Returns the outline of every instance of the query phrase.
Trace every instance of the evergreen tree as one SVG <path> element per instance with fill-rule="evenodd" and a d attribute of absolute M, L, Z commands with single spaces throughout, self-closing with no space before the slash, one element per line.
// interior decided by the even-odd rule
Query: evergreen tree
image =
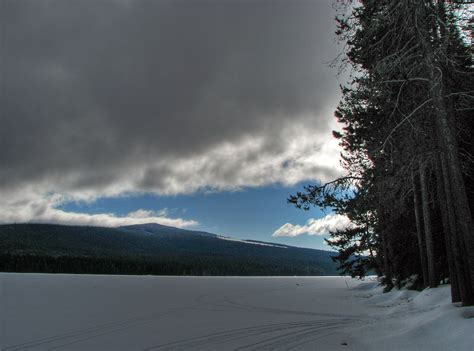
<path fill-rule="evenodd" d="M 473 175 L 472 119 L 467 116 L 473 108 L 473 71 L 470 52 L 461 34 L 459 20 L 456 15 L 460 5 L 447 4 L 441 0 L 364 0 L 338 19 L 337 35 L 347 43 L 343 61 L 352 69 L 351 82 L 342 89 L 343 97 L 336 112 L 336 117 L 344 126 L 341 132 L 333 132 L 342 147 L 342 164 L 347 172 L 345 176 L 327 184 L 306 187 L 305 191 L 290 197 L 289 202 L 306 209 L 313 205 L 332 208 L 335 212 L 348 216 L 353 226 L 333 233 L 328 241 L 340 254 L 336 257 L 343 272 L 361 276 L 372 267 L 383 276 L 387 289 L 416 273 L 420 277 L 418 285 L 436 287 L 441 279 L 450 278 L 453 301 L 461 300 L 465 305 L 474 304 L 474 236 L 472 214 L 473 192 L 468 185 Z"/>

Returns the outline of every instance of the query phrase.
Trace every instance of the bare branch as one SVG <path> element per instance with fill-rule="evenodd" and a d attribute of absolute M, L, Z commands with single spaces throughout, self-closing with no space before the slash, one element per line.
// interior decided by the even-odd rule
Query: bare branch
<path fill-rule="evenodd" d="M 404 117 L 404 119 L 400 122 L 391 130 L 389 134 L 385 140 L 382 145 L 382 150 L 384 149 L 386 144 L 396 130 L 401 126 L 411 117 L 419 110 L 432 100 L 432 98 L 430 98 L 426 100 L 412 111 L 411 113 Z"/>

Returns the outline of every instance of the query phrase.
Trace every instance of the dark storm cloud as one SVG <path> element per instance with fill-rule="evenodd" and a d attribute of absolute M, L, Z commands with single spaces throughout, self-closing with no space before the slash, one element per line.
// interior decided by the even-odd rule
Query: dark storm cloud
<path fill-rule="evenodd" d="M 12 189 L 19 185 L 43 184 L 45 191 L 74 191 L 82 189 L 98 189 L 120 183 L 129 191 L 144 189 L 159 192 L 177 182 L 184 184 L 193 177 L 200 177 L 199 181 L 190 181 L 196 188 L 208 186 L 202 174 L 206 174 L 209 182 L 235 182 L 244 187 L 247 181 L 240 161 L 252 158 L 253 151 L 270 159 L 286 153 L 285 128 L 305 125 L 308 131 L 327 130 L 328 107 L 338 93 L 333 72 L 323 64 L 337 55 L 332 45 L 333 15 L 330 5 L 324 1 L 154 1 L 67 0 L 55 1 L 1 0 L 1 70 L 0 189 Z M 247 148 L 238 155 L 242 141 L 247 139 Z M 224 142 L 234 147 L 219 151 Z M 263 140 L 257 147 L 248 140 Z M 269 177 L 269 181 L 282 181 L 277 177 Z M 184 160 L 181 166 L 172 163 Z"/>

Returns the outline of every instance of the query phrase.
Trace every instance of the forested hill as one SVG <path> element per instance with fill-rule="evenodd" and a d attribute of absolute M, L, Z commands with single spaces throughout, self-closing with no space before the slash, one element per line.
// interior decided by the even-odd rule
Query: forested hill
<path fill-rule="evenodd" d="M 218 236 L 210 233 L 186 230 L 154 224 L 135 225 L 115 228 L 37 224 L 13 224 L 0 226 L 0 271 L 125 274 L 220 275 L 337 275 L 336 267 L 331 258 L 331 252 L 255 241 L 246 241 Z"/>

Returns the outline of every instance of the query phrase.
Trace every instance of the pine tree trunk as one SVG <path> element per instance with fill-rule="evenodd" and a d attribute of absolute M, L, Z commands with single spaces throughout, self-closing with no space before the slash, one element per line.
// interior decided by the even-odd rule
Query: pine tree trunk
<path fill-rule="evenodd" d="M 383 230 L 380 230 L 380 236 L 382 247 L 383 264 L 384 268 L 384 273 L 386 280 L 386 289 L 389 290 L 393 288 L 393 278 L 390 263 L 388 245 L 385 229 L 381 229 Z M 378 209 L 379 215 L 379 217 L 384 215 L 383 207 L 379 205 Z"/>
<path fill-rule="evenodd" d="M 446 251 L 448 264 L 450 285 L 451 287 L 451 296 L 452 302 L 457 302 L 461 301 L 461 295 L 459 283 L 458 274 L 456 267 L 452 240 L 455 236 L 455 231 L 452 230 L 449 221 L 448 209 L 446 205 L 445 187 L 444 186 L 440 155 L 437 154 L 435 168 L 436 172 L 437 188 L 438 202 L 441 215 Z"/>
<path fill-rule="evenodd" d="M 422 223 L 420 211 L 420 203 L 417 185 L 416 184 L 416 178 L 415 173 L 413 170 L 411 174 L 412 178 L 413 196 L 416 227 L 418 243 L 420 260 L 422 270 L 423 280 L 423 287 L 428 287 L 428 273 L 426 253 L 424 235 L 422 227 Z"/>
<path fill-rule="evenodd" d="M 443 181 L 451 183 L 450 192 L 445 195 L 451 198 L 455 217 L 456 227 L 465 248 L 465 252 L 468 266 L 466 267 L 469 273 L 471 290 L 474 290 L 474 234 L 472 218 L 461 169 L 455 137 L 452 128 L 448 122 L 447 113 L 438 113 L 436 120 L 436 126 L 441 137 L 440 144 L 445 155 L 446 167 L 447 171 Z M 444 106 L 444 101 L 442 104 L 442 98 L 438 97 L 436 105 Z M 442 108 L 441 110 L 447 111 Z"/>
<path fill-rule="evenodd" d="M 465 250 L 464 243 L 458 232 L 456 225 L 456 217 L 454 211 L 454 207 L 451 195 L 451 184 L 444 180 L 449 178 L 448 171 L 446 164 L 446 160 L 443 154 L 440 154 L 441 168 L 443 175 L 443 182 L 445 190 L 445 194 L 446 206 L 449 223 L 451 242 L 455 265 L 458 278 L 459 288 L 461 299 L 463 305 L 474 305 L 474 294 L 470 282 L 470 276 L 469 274 L 467 256 Z"/>
<path fill-rule="evenodd" d="M 438 145 L 445 161 L 446 173 L 443 174 L 444 182 L 450 185 L 446 194 L 447 199 L 452 201 L 453 211 L 455 220 L 456 230 L 459 234 L 458 242 L 462 241 L 467 260 L 467 265 L 466 270 L 468 274 L 471 291 L 474 289 L 474 225 L 470 209 L 465 185 L 462 174 L 461 164 L 459 158 L 457 141 L 455 132 L 455 128 L 451 122 L 443 97 L 444 88 L 443 75 L 443 70 L 439 65 L 440 59 L 436 59 L 430 33 L 431 25 L 429 21 L 437 14 L 431 12 L 426 3 L 420 2 L 417 7 L 419 12 L 416 17 L 421 20 L 417 25 L 418 32 L 420 36 L 420 41 L 424 51 L 425 61 L 429 74 L 429 87 L 430 97 L 433 103 L 436 133 L 438 138 Z M 443 59 L 449 57 L 445 51 L 436 53 Z M 465 301 L 463 298 L 463 304 L 473 304 L 474 301 Z"/>
<path fill-rule="evenodd" d="M 420 173 L 420 180 L 421 200 L 423 216 L 424 229 L 426 244 L 427 267 L 428 275 L 428 282 L 429 286 L 433 288 L 438 286 L 438 274 L 435 263 L 434 242 L 430 209 L 429 202 L 429 196 L 427 182 L 427 174 L 426 165 L 422 164 L 419 169 Z"/>

